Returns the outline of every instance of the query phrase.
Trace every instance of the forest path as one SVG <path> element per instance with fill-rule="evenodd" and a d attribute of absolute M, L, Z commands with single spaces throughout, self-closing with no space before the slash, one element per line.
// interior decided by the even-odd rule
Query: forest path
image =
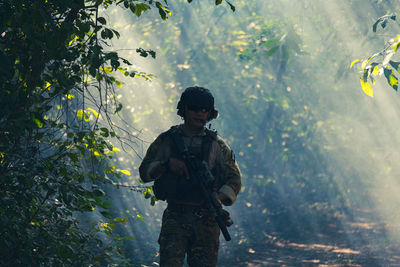
<path fill-rule="evenodd" d="M 388 242 L 388 226 L 362 216 L 358 216 L 342 224 L 329 224 L 324 234 L 308 234 L 304 239 L 298 238 L 295 240 L 285 239 L 264 233 L 263 234 L 265 238 L 261 241 L 247 246 L 243 246 L 241 251 L 236 250 L 228 257 L 224 257 L 217 266 L 245 266 L 250 267 L 273 266 L 316 266 L 320 267 L 331 266 L 369 266 L 373 267 L 384 266 L 400 266 L 400 248 L 392 243 Z"/>

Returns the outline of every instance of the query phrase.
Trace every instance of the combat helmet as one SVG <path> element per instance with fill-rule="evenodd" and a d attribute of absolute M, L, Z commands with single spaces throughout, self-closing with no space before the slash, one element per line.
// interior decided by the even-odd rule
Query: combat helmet
<path fill-rule="evenodd" d="M 181 96 L 177 106 L 177 114 L 183 118 L 184 118 L 185 114 L 185 105 L 189 105 L 201 107 L 206 109 L 210 111 L 208 122 L 218 117 L 218 110 L 215 109 L 214 104 L 214 98 L 209 89 L 202 87 L 195 86 L 193 87 L 189 87 L 185 89 Z"/>

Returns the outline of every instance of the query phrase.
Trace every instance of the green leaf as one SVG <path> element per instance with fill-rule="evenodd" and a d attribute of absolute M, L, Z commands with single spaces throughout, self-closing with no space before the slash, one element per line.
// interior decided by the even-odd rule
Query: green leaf
<path fill-rule="evenodd" d="M 373 33 L 376 33 L 378 23 L 379 24 L 381 20 L 381 18 L 379 18 L 373 25 L 372 30 L 373 28 Z"/>
<path fill-rule="evenodd" d="M 84 119 L 86 121 L 90 121 L 90 118 L 87 113 L 88 113 L 88 112 L 81 109 L 80 109 L 76 111 L 76 117 L 81 120 Z"/>
<path fill-rule="evenodd" d="M 387 22 L 388 22 L 387 18 L 383 18 L 385 19 L 382 19 L 381 26 L 383 28 L 385 28 L 387 26 Z"/>
<path fill-rule="evenodd" d="M 114 60 L 118 60 L 119 58 L 118 53 L 116 52 L 110 52 L 106 53 L 104 58 L 106 59 L 104 60 L 111 60 L 109 59 Z"/>
<path fill-rule="evenodd" d="M 368 69 L 364 69 L 363 71 L 363 75 L 362 78 L 364 82 L 367 82 L 368 77 L 370 74 L 369 70 Z"/>
<path fill-rule="evenodd" d="M 102 203 L 101 206 L 101 207 L 105 209 L 109 209 L 111 205 L 111 203 L 106 201 Z"/>
<path fill-rule="evenodd" d="M 147 190 L 143 192 L 145 197 L 145 199 L 147 199 L 151 197 L 151 190 L 149 187 Z"/>
<path fill-rule="evenodd" d="M 105 133 L 109 133 L 109 130 L 106 128 L 103 127 L 99 129 Z"/>
<path fill-rule="evenodd" d="M 399 74 L 400 72 L 400 62 L 389 61 L 389 63 Z"/>
<path fill-rule="evenodd" d="M 361 69 L 365 70 L 366 67 L 369 61 L 369 59 L 367 60 L 363 60 L 361 65 Z"/>
<path fill-rule="evenodd" d="M 113 68 L 109 66 L 108 67 L 104 67 L 103 70 L 107 73 L 111 73 L 113 70 Z"/>
<path fill-rule="evenodd" d="M 115 111 L 115 113 L 117 113 L 122 110 L 123 106 L 121 103 L 118 103 L 118 105 Z"/>
<path fill-rule="evenodd" d="M 383 16 L 377 19 L 375 23 L 374 22 L 372 29 L 375 34 L 377 30 L 377 27 L 380 23 L 381 25 L 381 27 L 384 28 L 386 27 L 388 22 L 388 18 L 393 19 L 391 20 L 396 20 L 396 15 L 387 15 Z"/>
<path fill-rule="evenodd" d="M 78 119 L 82 119 L 84 115 L 84 111 L 81 109 L 77 111 L 77 117 Z"/>
<path fill-rule="evenodd" d="M 154 206 L 157 200 L 155 196 L 152 196 L 150 204 L 152 205 L 150 206 Z"/>
<path fill-rule="evenodd" d="M 146 5 L 148 4 L 140 3 L 135 5 L 131 3 L 131 9 L 134 14 L 139 17 L 144 12 L 150 9 L 150 6 Z M 133 10 L 132 9 L 132 5 L 134 5 Z"/>
<path fill-rule="evenodd" d="M 101 32 L 101 37 L 104 39 L 112 39 L 114 35 L 113 31 L 107 28 L 104 28 Z"/>
<path fill-rule="evenodd" d="M 65 95 L 67 98 L 67 99 L 71 99 L 75 98 L 75 95 L 69 93 Z"/>
<path fill-rule="evenodd" d="M 127 222 L 127 218 L 123 218 L 117 217 L 113 220 L 116 222 L 118 222 L 124 224 Z"/>
<path fill-rule="evenodd" d="M 113 33 L 118 37 L 116 38 L 120 38 L 120 33 L 117 31 L 113 29 L 111 29 Z"/>
<path fill-rule="evenodd" d="M 215 3 L 215 5 L 220 5 L 222 2 L 222 0 L 216 0 Z"/>
<path fill-rule="evenodd" d="M 353 61 L 350 66 L 350 70 L 352 68 L 354 64 L 360 61 L 361 60 L 357 59 Z"/>
<path fill-rule="evenodd" d="M 384 70 L 384 74 L 387 80 L 387 81 L 392 88 L 397 91 L 398 89 L 398 79 L 394 74 L 393 70 L 391 69 L 385 68 Z"/>
<path fill-rule="evenodd" d="M 149 54 L 153 57 L 151 58 L 155 58 L 156 56 L 156 52 L 152 50 L 146 50 L 142 48 L 138 48 L 137 47 L 136 52 L 140 54 L 140 56 L 145 57 L 149 56 L 147 55 Z"/>
<path fill-rule="evenodd" d="M 101 34 L 101 38 L 106 39 L 108 38 L 107 34 L 105 30 L 102 30 L 100 36 Z"/>
<path fill-rule="evenodd" d="M 370 69 L 371 69 L 371 73 L 373 76 L 377 76 L 379 73 L 379 69 L 378 65 L 380 64 L 377 63 L 372 63 Z"/>
<path fill-rule="evenodd" d="M 112 214 L 110 212 L 104 211 L 99 212 L 105 217 L 105 218 L 110 219 L 112 218 Z"/>
<path fill-rule="evenodd" d="M 120 170 L 120 172 L 128 176 L 130 176 L 131 175 L 130 171 L 126 170 Z"/>
<path fill-rule="evenodd" d="M 86 109 L 94 114 L 93 115 L 97 118 L 99 114 L 98 112 L 91 108 Z"/>
<path fill-rule="evenodd" d="M 279 44 L 280 42 L 280 40 L 278 39 L 270 39 L 263 43 L 264 46 L 269 47 L 275 46 Z"/>
<path fill-rule="evenodd" d="M 91 150 L 93 151 L 93 155 L 99 157 L 103 156 L 102 155 L 99 151 L 95 150 Z"/>
<path fill-rule="evenodd" d="M 44 124 L 42 120 L 37 116 L 36 117 L 33 113 L 32 115 L 32 120 L 34 121 L 38 128 L 43 128 Z"/>
<path fill-rule="evenodd" d="M 164 6 L 159 2 L 157 0 L 156 5 L 157 9 L 158 7 L 159 13 L 160 15 L 163 20 L 167 20 L 168 19 L 167 14 L 170 16 L 171 14 L 171 12 Z"/>
<path fill-rule="evenodd" d="M 360 78 L 360 82 L 363 90 L 365 94 L 369 95 L 367 96 L 373 97 L 373 92 L 371 84 L 368 81 L 364 81 L 363 78 Z"/>
<path fill-rule="evenodd" d="M 143 215 L 139 214 L 136 215 L 136 216 L 139 220 L 144 221 Z"/>
<path fill-rule="evenodd" d="M 393 52 L 396 52 L 398 49 L 400 45 L 400 41 L 398 41 L 393 47 Z"/>
<path fill-rule="evenodd" d="M 120 62 L 117 60 L 113 59 L 112 58 L 110 62 L 111 64 L 111 65 L 115 70 L 118 69 L 119 65 L 120 67 Z"/>
<path fill-rule="evenodd" d="M 106 29 L 103 30 L 107 33 L 106 34 L 108 39 L 112 39 L 114 35 L 113 31 L 111 31 L 111 30 L 106 28 Z"/>
<path fill-rule="evenodd" d="M 98 22 L 104 25 L 105 23 L 106 25 L 106 19 L 103 17 L 98 17 L 97 20 Z"/>
<path fill-rule="evenodd" d="M 230 7 L 233 12 L 235 12 L 236 9 L 235 6 L 228 1 L 226 1 Z"/>
<path fill-rule="evenodd" d="M 99 129 L 103 132 L 99 134 L 103 135 L 101 136 L 108 137 L 109 135 L 109 130 L 106 128 L 101 128 Z"/>
<path fill-rule="evenodd" d="M 275 46 L 277 47 L 274 47 L 270 49 L 266 52 L 266 55 L 267 57 L 270 56 L 276 52 L 279 48 L 279 46 Z"/>
<path fill-rule="evenodd" d="M 89 72 L 92 77 L 96 77 L 97 72 L 97 68 L 93 66 L 90 66 L 89 71 Z"/>

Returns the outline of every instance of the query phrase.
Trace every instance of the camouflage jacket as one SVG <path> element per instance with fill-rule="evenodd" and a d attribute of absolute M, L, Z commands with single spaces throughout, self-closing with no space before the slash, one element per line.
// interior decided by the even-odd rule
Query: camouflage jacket
<path fill-rule="evenodd" d="M 190 153 L 191 153 L 206 161 L 210 170 L 216 179 L 214 183 L 214 190 L 224 194 L 229 198 L 223 203 L 228 206 L 234 203 L 241 187 L 241 177 L 239 168 L 235 160 L 233 152 L 225 142 L 214 132 L 205 128 L 201 131 L 195 134 L 188 132 L 182 124 L 174 127 L 182 135 L 184 142 Z M 150 182 L 155 180 L 161 174 L 155 174 L 155 170 L 159 170 L 162 165 L 171 157 L 179 159 L 181 158 L 180 154 L 170 134 L 166 131 L 158 136 L 148 149 L 146 154 L 139 168 L 140 176 L 143 182 Z M 197 200 L 192 200 L 183 201 L 189 204 L 197 204 Z M 209 144 L 206 146 L 202 145 L 208 140 Z M 203 147 L 209 147 L 206 149 Z"/>

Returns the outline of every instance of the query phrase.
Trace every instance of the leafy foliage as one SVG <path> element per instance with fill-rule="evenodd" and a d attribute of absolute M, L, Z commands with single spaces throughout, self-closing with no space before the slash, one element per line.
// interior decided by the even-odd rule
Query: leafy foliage
<path fill-rule="evenodd" d="M 129 170 L 121 170 L 109 161 L 118 150 L 112 143 L 111 138 L 128 145 L 132 138 L 126 130 L 115 123 L 122 106 L 117 100 L 114 88 L 123 86 L 114 73 L 119 72 L 128 77 L 152 77 L 127 68 L 133 64 L 116 52 L 107 48 L 111 39 L 120 37 L 119 32 L 109 27 L 109 22 L 100 13 L 112 6 L 128 9 L 138 17 L 149 10 L 156 9 L 163 20 L 167 20 L 171 13 L 166 5 L 167 1 L 135 0 L 116 1 L 112 0 L 77 0 L 69 1 L 53 0 L 31 1 L 21 0 L 15 1 L 7 0 L 0 3 L 0 173 L 0 209 L 2 216 L 0 223 L 0 265 L 5 266 L 62 266 L 66 265 L 79 266 L 90 264 L 100 265 L 103 260 L 109 258 L 113 251 L 120 252 L 119 247 L 113 244 L 104 244 L 102 234 L 111 237 L 118 243 L 126 238 L 112 235 L 116 223 L 123 224 L 127 221 L 108 212 L 110 204 L 102 187 L 106 184 L 112 184 L 123 175 L 130 175 Z M 139 56 L 156 58 L 155 51 L 137 48 Z M 82 223 L 78 218 L 84 218 L 95 212 L 99 217 L 98 221 Z"/>
<path fill-rule="evenodd" d="M 400 73 L 398 67 L 400 63 L 392 60 L 396 53 L 400 45 L 400 35 L 397 35 L 386 42 L 385 47 L 380 51 L 371 56 L 364 60 L 356 59 L 351 63 L 350 68 L 351 68 L 356 64 L 361 64 L 360 66 L 362 75 L 360 79 L 361 86 L 363 90 L 368 96 L 373 97 L 373 90 L 371 84 L 375 85 L 375 78 L 373 77 L 384 75 L 388 83 L 394 90 L 398 91 L 398 79 L 395 72 Z M 389 22 L 390 21 L 396 21 L 396 15 L 392 14 L 383 16 L 377 19 L 372 28 L 373 33 L 377 33 L 377 27 L 380 25 L 384 30 Z"/>
<path fill-rule="evenodd" d="M 0 236 L 1 266 L 32 265 L 72 265 L 99 264 L 104 259 L 109 259 L 114 250 L 120 254 L 120 248 L 114 244 L 104 245 L 101 233 L 119 242 L 127 238 L 112 235 L 115 224 L 126 224 L 126 218 L 115 217 L 108 210 L 111 205 L 103 188 L 105 184 L 112 184 L 123 175 L 131 176 L 130 170 L 121 170 L 110 161 L 119 150 L 112 144 L 111 139 L 119 141 L 121 145 L 129 145 L 133 138 L 126 129 L 120 127 L 116 122 L 123 105 L 117 101 L 115 89 L 123 85 L 117 79 L 117 71 L 128 77 L 142 77 L 149 80 L 152 75 L 129 69 L 131 62 L 119 56 L 118 52 L 108 49 L 110 40 L 120 37 L 120 33 L 109 26 L 107 19 L 99 14 L 112 5 L 129 10 L 138 17 L 149 10 L 156 9 L 162 20 L 167 20 L 171 13 L 167 6 L 167 1 L 135 0 L 114 1 L 110 0 L 76 0 L 67 2 L 58 0 L 32 1 L 5 1 L 1 2 L 0 77 L 0 151 L 1 197 L 0 202 L 2 215 Z M 77 218 L 95 212 L 102 217 L 96 221 L 82 224 Z M 149 49 L 137 48 L 136 52 L 143 57 L 156 57 L 156 53 Z"/>

